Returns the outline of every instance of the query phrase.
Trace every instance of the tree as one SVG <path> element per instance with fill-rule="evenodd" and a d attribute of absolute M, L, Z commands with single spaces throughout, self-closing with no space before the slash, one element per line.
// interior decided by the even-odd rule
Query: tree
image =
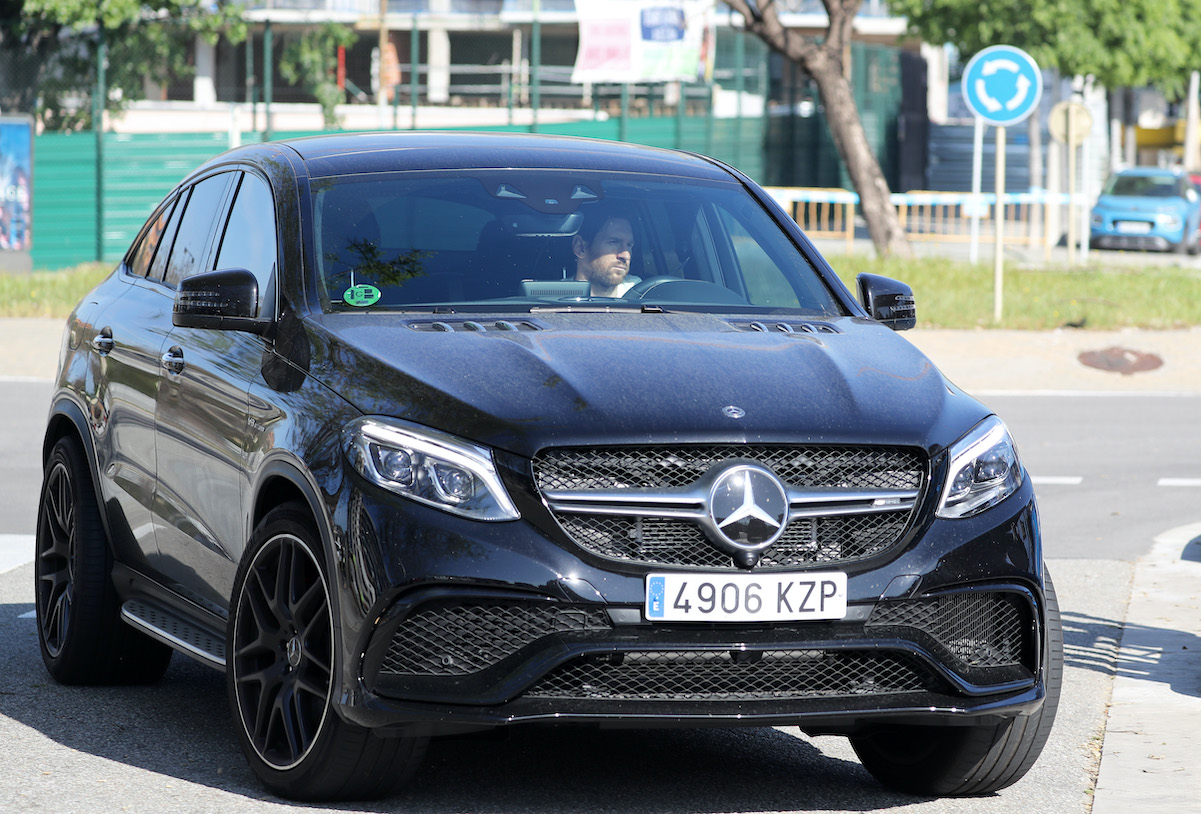
<path fill-rule="evenodd" d="M 771 48 L 795 63 L 815 80 L 821 95 L 831 136 L 852 180 L 873 244 L 880 255 L 911 256 L 911 249 L 896 212 L 890 201 L 890 189 L 868 141 L 845 70 L 844 56 L 850 45 L 854 20 L 863 0 L 822 0 L 827 12 L 829 22 L 825 37 L 818 39 L 805 38 L 786 28 L 779 19 L 780 0 L 724 0 L 726 4 L 743 17 L 746 30 L 757 35 Z"/>
<path fill-rule="evenodd" d="M 1089 75 L 1111 91 L 1154 85 L 1170 98 L 1180 96 L 1187 85 L 1189 72 L 1198 67 L 1197 55 L 1201 50 L 1201 16 L 1196 3 L 1185 0 L 888 0 L 891 11 L 908 18 L 910 31 L 933 44 L 953 43 L 965 58 L 992 44 L 1009 44 L 1027 51 L 1042 68 L 1054 68 L 1066 76 Z"/>
<path fill-rule="evenodd" d="M 343 89 L 338 86 L 335 75 L 337 49 L 353 45 L 358 35 L 348 26 L 335 23 L 326 23 L 319 27 L 306 31 L 299 39 L 291 41 L 284 50 L 280 63 L 280 72 L 285 80 L 292 83 L 302 83 L 317 99 L 322 109 L 325 128 L 338 127 L 336 105 L 343 100 Z"/>
<path fill-rule="evenodd" d="M 908 18 L 910 30 L 932 44 L 955 44 L 965 58 L 992 44 L 1009 44 L 1027 51 L 1042 67 L 1058 69 L 1063 75 L 1092 75 L 1107 88 L 1156 86 L 1169 95 L 1180 93 L 1187 83 L 1188 72 L 1196 66 L 1196 54 L 1201 45 L 1201 17 L 1195 4 L 1174 0 L 888 0 L 891 11 Z"/>
<path fill-rule="evenodd" d="M 212 42 L 223 33 L 232 43 L 244 40 L 247 30 L 238 7 L 201 0 L 0 0 L 0 64 L 3 68 L 0 99 L 5 109 L 36 113 L 48 129 L 75 129 L 91 127 L 91 96 L 95 89 L 97 57 L 101 29 L 108 53 L 106 64 L 106 110 L 119 113 L 132 100 L 144 98 L 146 78 L 185 77 L 193 72 L 187 60 L 191 40 L 200 35 Z"/>

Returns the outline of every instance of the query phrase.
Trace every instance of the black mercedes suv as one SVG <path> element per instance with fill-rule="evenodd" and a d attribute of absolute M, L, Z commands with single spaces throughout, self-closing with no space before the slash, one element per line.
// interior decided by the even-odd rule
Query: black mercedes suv
<path fill-rule="evenodd" d="M 911 289 L 885 278 L 863 274 L 853 297 L 793 221 L 747 176 L 707 157 L 622 144 L 528 135 L 409 133 L 329 136 L 248 146 L 220 155 L 188 176 L 152 213 L 118 268 L 80 303 L 67 325 L 44 444 L 44 480 L 37 527 L 36 604 L 42 654 L 53 678 L 68 684 L 158 681 L 176 650 L 226 673 L 233 723 L 250 766 L 272 791 L 303 800 L 389 795 L 414 771 L 429 737 L 543 722 L 652 726 L 798 725 L 805 733 L 847 735 L 865 766 L 886 786 L 921 794 L 982 795 L 1016 782 L 1038 757 L 1053 723 L 1061 683 L 1062 633 L 1054 591 L 1044 568 L 1034 493 L 1005 425 L 897 334 L 916 320 Z"/>

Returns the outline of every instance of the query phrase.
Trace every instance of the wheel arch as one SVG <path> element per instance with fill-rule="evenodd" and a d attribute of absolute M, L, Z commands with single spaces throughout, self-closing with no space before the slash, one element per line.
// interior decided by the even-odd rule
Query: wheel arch
<path fill-rule="evenodd" d="M 73 399 L 68 396 L 61 395 L 53 401 L 43 438 L 41 454 L 41 462 L 43 471 L 56 444 L 65 437 L 73 436 L 80 444 L 83 450 L 94 493 L 97 497 L 97 504 L 108 547 L 112 550 L 112 532 L 107 504 L 103 498 L 104 493 L 101 487 L 98 457 L 94 439 L 90 430 L 90 425 L 83 408 Z"/>

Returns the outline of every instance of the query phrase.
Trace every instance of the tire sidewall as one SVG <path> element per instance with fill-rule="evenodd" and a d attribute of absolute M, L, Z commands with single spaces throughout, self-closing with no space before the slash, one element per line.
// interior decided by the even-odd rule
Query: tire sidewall
<path fill-rule="evenodd" d="M 334 685 L 340 673 L 340 639 L 334 611 L 334 600 L 318 534 L 307 514 L 299 506 L 285 505 L 269 512 L 257 528 L 239 566 L 235 579 L 226 638 L 228 697 L 239 741 L 249 763 L 262 782 L 270 788 L 290 796 L 308 797 L 303 791 L 311 786 L 336 749 L 335 738 L 331 731 L 337 728 L 338 716 L 333 706 Z M 238 623 L 249 575 L 265 551 L 284 540 L 300 544 L 318 569 L 329 609 L 331 653 L 331 673 L 321 724 L 310 746 L 297 762 L 287 767 L 278 767 L 262 756 L 253 742 L 238 696 L 235 658 Z"/>

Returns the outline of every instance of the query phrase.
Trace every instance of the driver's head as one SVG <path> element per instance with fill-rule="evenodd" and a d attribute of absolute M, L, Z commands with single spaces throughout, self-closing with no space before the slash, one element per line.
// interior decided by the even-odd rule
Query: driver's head
<path fill-rule="evenodd" d="M 596 296 L 621 296 L 620 288 L 630 270 L 631 252 L 634 242 L 631 221 L 622 215 L 602 210 L 586 214 L 584 223 L 573 239 L 572 249 L 577 261 L 576 280 L 591 281 L 591 295 Z"/>

